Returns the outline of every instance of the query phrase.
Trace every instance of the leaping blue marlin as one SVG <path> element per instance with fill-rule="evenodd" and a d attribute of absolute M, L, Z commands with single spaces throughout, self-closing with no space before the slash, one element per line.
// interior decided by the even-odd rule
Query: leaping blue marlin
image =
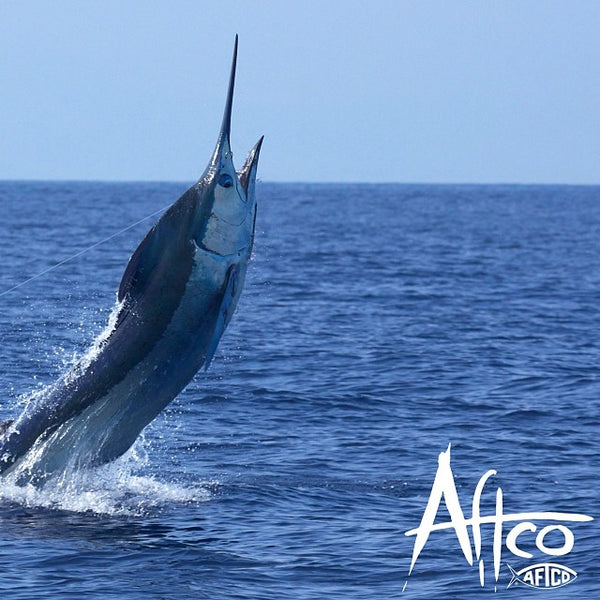
<path fill-rule="evenodd" d="M 17 419 L 6 423 L 0 442 L 0 473 L 15 472 L 31 481 L 43 481 L 47 476 L 73 468 L 101 465 L 121 456 L 131 447 L 139 434 L 188 383 L 202 366 L 208 367 L 222 335 L 234 312 L 241 293 L 253 244 L 256 212 L 255 179 L 262 137 L 250 152 L 240 172 L 236 174 L 231 151 L 230 134 L 238 39 L 236 35 L 227 97 L 221 128 L 214 153 L 201 178 L 170 207 L 148 233 L 130 258 L 118 291 L 118 309 L 114 326 L 97 347 L 57 381 L 36 395 Z"/>

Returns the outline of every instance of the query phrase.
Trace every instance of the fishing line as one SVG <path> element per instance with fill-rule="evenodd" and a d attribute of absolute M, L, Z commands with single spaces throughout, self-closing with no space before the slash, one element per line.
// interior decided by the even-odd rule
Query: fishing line
<path fill-rule="evenodd" d="M 63 265 L 77 258 L 95 248 L 111 240 L 145 221 L 166 210 L 170 205 L 170 204 L 166 206 L 139 220 L 104 239 L 93 244 L 69 257 L 64 259 L 33 276 L 0 293 L 0 297 L 5 295 L 37 279 Z"/>

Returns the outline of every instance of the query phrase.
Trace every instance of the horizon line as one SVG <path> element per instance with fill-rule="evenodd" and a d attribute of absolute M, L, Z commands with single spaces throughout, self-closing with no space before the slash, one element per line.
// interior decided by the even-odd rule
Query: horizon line
<path fill-rule="evenodd" d="M 532 187 L 553 186 L 576 187 L 595 187 L 600 186 L 600 181 L 595 183 L 585 182 L 541 182 L 531 181 L 527 182 L 505 181 L 428 181 L 343 181 L 303 181 L 299 180 L 277 181 L 272 181 L 257 179 L 256 184 L 261 185 L 386 185 L 425 186 L 511 186 Z M 13 179 L 7 178 L 0 178 L 0 184 L 9 183 L 33 183 L 46 184 L 50 183 L 99 184 L 172 184 L 190 185 L 189 181 L 174 179 L 84 179 L 73 178 L 57 179 L 17 178 Z"/>

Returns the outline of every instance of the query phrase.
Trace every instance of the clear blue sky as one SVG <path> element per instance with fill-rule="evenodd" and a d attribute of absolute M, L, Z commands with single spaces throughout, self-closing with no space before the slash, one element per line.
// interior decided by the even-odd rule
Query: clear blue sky
<path fill-rule="evenodd" d="M 215 142 L 222 112 L 234 34 L 240 33 L 240 47 L 232 140 L 238 167 L 260 134 L 266 137 L 258 176 L 265 181 L 331 181 L 600 183 L 600 2 L 580 0 L 426 1 L 343 0 L 264 1 L 0 0 L 0 179 L 195 180 L 203 171 Z"/>

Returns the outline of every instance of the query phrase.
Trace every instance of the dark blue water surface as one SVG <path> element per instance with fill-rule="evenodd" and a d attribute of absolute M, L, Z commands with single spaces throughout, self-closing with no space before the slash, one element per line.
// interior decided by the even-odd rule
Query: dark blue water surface
<path fill-rule="evenodd" d="M 592 598 L 600 592 L 600 429 L 600 187 L 261 184 L 257 190 L 259 209 L 255 252 L 240 305 L 212 364 L 146 431 L 129 456 L 110 466 L 40 490 L 0 482 L 0 590 L 12 599 L 65 598 L 265 599 L 522 597 L 539 594 L 554 598 Z M 52 381 L 82 353 L 106 325 L 125 264 L 155 216 L 0 298 L 0 359 L 1 417 L 15 414 L 27 393 Z M 17 183 L 0 183 L 0 293 L 100 241 L 174 201 L 186 186 L 172 184 Z M 482 491 L 481 513 L 495 512 L 497 487 L 502 488 L 505 513 L 562 511 L 593 516 L 594 522 L 562 522 L 575 538 L 571 552 L 550 557 L 535 546 L 536 534 L 551 522 L 539 521 L 518 537 L 518 546 L 532 557 L 514 556 L 503 543 L 515 522 L 505 524 L 498 582 L 493 575 L 493 525 L 482 525 L 483 588 L 476 561 L 469 567 L 453 530 L 433 531 L 408 578 L 415 537 L 404 533 L 420 525 L 441 454 L 449 445 L 460 504 L 469 518 L 474 488 L 485 471 L 496 470 Z M 540 592 L 510 582 L 509 564 L 518 570 L 539 562 L 557 562 L 578 573 L 578 578 L 559 590 Z M 541 539 L 548 548 L 560 548 L 568 535 L 555 529 Z M 437 521 L 449 518 L 443 507 Z"/>

